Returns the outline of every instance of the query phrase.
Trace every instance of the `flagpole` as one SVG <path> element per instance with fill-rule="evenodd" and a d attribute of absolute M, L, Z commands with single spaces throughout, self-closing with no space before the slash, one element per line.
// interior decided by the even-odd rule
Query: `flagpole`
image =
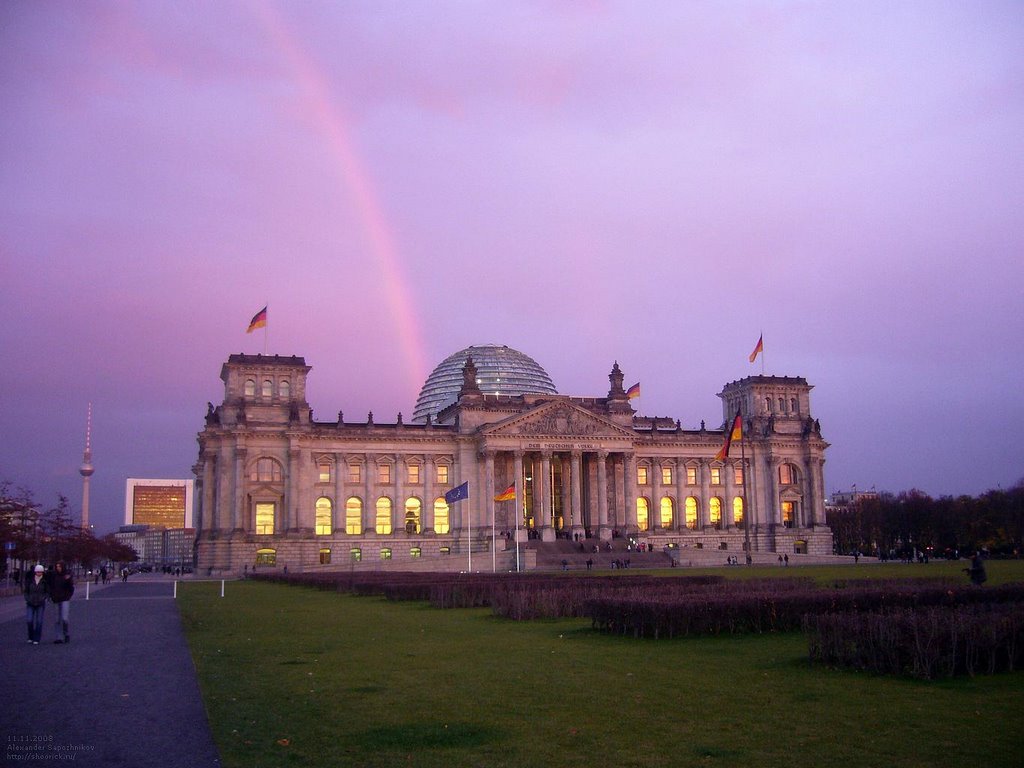
<path fill-rule="evenodd" d="M 520 571 L 520 560 L 519 529 L 520 508 L 518 502 L 518 487 L 516 487 L 515 510 L 514 517 L 515 515 L 515 528 L 516 562 L 516 569 L 517 575 Z"/>
<path fill-rule="evenodd" d="M 760 334 L 761 345 L 762 375 L 765 375 L 765 355 L 763 341 L 763 329 Z"/>
<path fill-rule="evenodd" d="M 468 550 L 468 572 L 472 574 L 472 535 L 471 522 L 472 512 L 470 508 L 467 513 L 467 528 Z"/>
<path fill-rule="evenodd" d="M 268 356 L 269 340 L 269 317 L 265 318 L 264 329 L 264 356 Z M 269 307 L 269 302 L 265 303 L 265 307 Z"/>
<path fill-rule="evenodd" d="M 495 525 L 495 503 L 493 497 L 490 502 L 491 510 L 492 534 L 492 573 L 496 573 L 496 548 Z"/>

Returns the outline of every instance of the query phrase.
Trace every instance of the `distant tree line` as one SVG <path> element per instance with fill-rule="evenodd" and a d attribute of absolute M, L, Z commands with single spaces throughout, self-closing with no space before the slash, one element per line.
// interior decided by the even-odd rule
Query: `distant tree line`
<path fill-rule="evenodd" d="M 0 573 L 41 563 L 48 566 L 59 560 L 88 569 L 106 562 L 117 563 L 131 562 L 138 559 L 133 549 L 117 540 L 112 533 L 100 538 L 73 522 L 67 498 L 59 495 L 55 506 L 45 508 L 34 501 L 30 492 L 23 489 L 14 489 L 9 481 L 0 481 L 0 546 L 4 547 L 0 555 Z"/>
<path fill-rule="evenodd" d="M 992 555 L 1019 556 L 1024 544 L 1024 479 L 1010 490 L 993 490 L 976 497 L 965 496 L 933 498 L 918 490 L 905 491 L 898 494 L 882 493 L 875 497 L 861 497 L 851 504 L 827 510 L 827 521 L 832 530 L 837 554 L 859 553 L 885 557 L 914 557 L 919 553 L 942 557 L 966 556 L 979 549 L 986 550 Z"/>

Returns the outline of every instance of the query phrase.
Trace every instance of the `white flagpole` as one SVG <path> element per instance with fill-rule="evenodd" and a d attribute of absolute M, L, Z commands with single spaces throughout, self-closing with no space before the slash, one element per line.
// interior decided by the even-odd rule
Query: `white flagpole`
<path fill-rule="evenodd" d="M 468 561 L 468 570 L 470 574 L 472 571 L 472 542 L 471 519 L 472 514 L 471 509 L 467 511 Z M 466 499 L 468 502 L 468 486 L 467 489 L 467 495 Z"/>
<path fill-rule="evenodd" d="M 521 569 L 520 563 L 519 530 L 520 509 L 518 499 L 518 482 L 516 486 L 515 511 L 515 534 L 516 556 L 516 572 L 519 573 Z"/>

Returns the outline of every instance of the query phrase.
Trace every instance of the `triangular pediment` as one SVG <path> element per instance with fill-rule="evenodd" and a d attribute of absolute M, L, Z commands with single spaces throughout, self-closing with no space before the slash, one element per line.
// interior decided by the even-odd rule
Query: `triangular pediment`
<path fill-rule="evenodd" d="M 635 439 L 635 433 L 570 402 L 562 400 L 547 402 L 525 413 L 518 414 L 505 420 L 491 425 L 481 431 L 483 435 L 497 437 L 511 437 L 515 436 L 544 438 L 579 437 L 594 438 Z"/>

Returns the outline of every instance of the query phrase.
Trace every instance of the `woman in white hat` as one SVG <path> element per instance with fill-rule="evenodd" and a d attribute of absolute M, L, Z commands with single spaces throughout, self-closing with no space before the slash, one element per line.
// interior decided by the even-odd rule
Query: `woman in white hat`
<path fill-rule="evenodd" d="M 27 580 L 24 591 L 27 610 L 28 643 L 39 644 L 41 638 L 45 606 L 49 591 L 48 581 L 44 578 L 45 570 L 41 564 L 37 564 L 34 569 L 33 576 Z"/>

